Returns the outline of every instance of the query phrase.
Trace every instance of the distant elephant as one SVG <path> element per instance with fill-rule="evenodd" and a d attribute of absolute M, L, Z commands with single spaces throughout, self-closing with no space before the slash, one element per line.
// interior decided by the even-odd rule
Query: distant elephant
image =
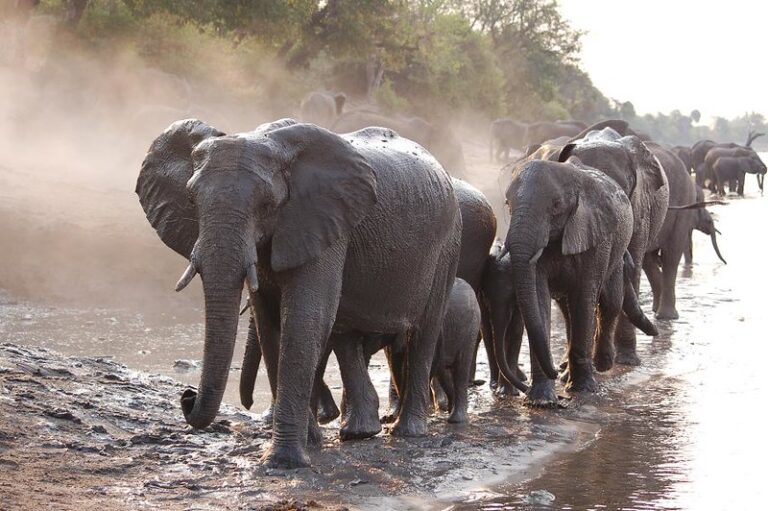
<path fill-rule="evenodd" d="M 343 113 L 330 128 L 337 133 L 345 133 L 372 126 L 377 126 L 389 128 L 395 131 L 402 137 L 415 141 L 429 151 L 442 165 L 448 173 L 455 177 L 464 177 L 466 172 L 466 166 L 461 142 L 449 127 L 439 124 L 432 124 L 419 117 L 388 117 L 380 113 L 367 110 L 356 110 Z"/>
<path fill-rule="evenodd" d="M 491 124 L 489 134 L 489 159 L 491 162 L 508 161 L 510 150 L 523 148 L 527 129 L 527 125 L 508 118 L 495 119 Z"/>
<path fill-rule="evenodd" d="M 649 243 L 661 230 L 668 207 L 670 192 L 665 173 L 655 157 L 623 120 L 607 120 L 593 125 L 569 141 L 573 145 L 569 154 L 577 158 L 584 164 L 602 172 L 614 180 L 629 198 L 632 206 L 633 222 L 632 236 L 628 248 L 629 253 L 632 258 L 634 271 L 632 281 L 634 289 L 639 289 L 643 258 Z M 640 361 L 636 353 L 636 337 L 635 328 L 623 314 L 615 332 L 616 362 L 628 365 L 638 365 Z M 530 155 L 527 159 L 548 159 L 559 157 L 564 146 L 556 143 L 547 143 Z M 596 368 L 600 371 L 611 369 L 614 359 L 606 352 L 595 360 Z"/>
<path fill-rule="evenodd" d="M 445 315 L 432 366 L 431 374 L 436 377 L 446 394 L 450 413 L 448 423 L 464 423 L 468 421 L 467 412 L 467 390 L 470 383 L 470 375 L 475 353 L 477 333 L 480 327 L 481 313 L 475 291 L 462 279 L 456 278 L 449 297 Z"/>
<path fill-rule="evenodd" d="M 571 121 L 567 122 L 562 121 L 558 122 L 540 122 L 529 124 L 527 128 L 524 145 L 528 145 L 541 144 L 547 141 L 555 139 L 559 137 L 572 137 L 577 135 L 584 130 L 587 126 L 583 123 L 576 121 Z"/>
<path fill-rule="evenodd" d="M 719 144 L 710 140 L 703 140 L 696 143 L 692 148 L 691 154 L 692 166 L 696 174 L 696 184 L 701 187 L 708 187 L 712 192 L 716 191 L 715 186 L 715 176 L 711 165 L 717 157 L 724 156 L 746 156 L 757 153 L 751 147 L 753 140 L 765 134 L 749 131 L 746 142 L 743 146 L 735 143 L 723 143 Z M 761 191 L 763 190 L 762 177 L 758 171 L 758 184 Z M 712 155 L 708 154 L 712 151 L 714 151 Z"/>
<path fill-rule="evenodd" d="M 669 206 L 662 228 L 656 237 L 650 241 L 643 263 L 643 268 L 651 285 L 653 296 L 653 309 L 658 319 L 677 319 L 679 315 L 676 308 L 676 278 L 681 257 L 688 247 L 691 231 L 698 227 L 702 213 L 698 210 L 708 205 L 703 199 L 703 192 L 698 195 L 696 186 L 691 180 L 681 160 L 670 150 L 658 144 L 646 142 L 646 146 L 658 159 L 667 176 L 669 187 Z M 711 237 L 716 251 L 720 257 L 714 232 Z"/>
<path fill-rule="evenodd" d="M 205 345 L 199 393 L 188 388 L 182 395 L 182 410 L 189 425 L 203 429 L 215 419 L 226 385 L 237 331 L 239 307 L 244 281 L 254 308 L 263 355 L 271 381 L 276 382 L 272 443 L 262 459 L 270 466 L 295 467 L 310 465 L 305 443 L 320 441 L 318 426 L 309 412 L 314 371 L 326 343 L 347 341 L 352 352 L 359 332 L 397 334 L 406 338 L 408 370 L 400 416 L 391 433 L 399 436 L 425 435 L 430 402 L 429 374 L 448 296 L 456 274 L 461 231 L 459 207 L 448 175 L 428 153 L 387 129 L 369 129 L 341 136 L 319 127 L 286 119 L 261 126 L 252 132 L 229 136 L 197 120 L 176 121 L 151 144 L 135 188 L 148 219 L 166 244 L 190 261 L 176 288 L 181 291 L 199 272 L 203 281 L 206 320 Z M 361 414 L 377 400 L 361 356 L 353 352 L 339 361 L 346 390 Z M 361 420 L 379 420 L 375 409 Z"/>
<path fill-rule="evenodd" d="M 300 107 L 301 121 L 315 124 L 330 129 L 333 124 L 342 113 L 346 100 L 346 95 L 342 93 L 336 93 L 313 91 L 303 98 Z"/>
<path fill-rule="evenodd" d="M 527 393 L 526 402 L 533 406 L 553 406 L 557 404 L 554 381 L 557 375 L 549 349 L 551 299 L 555 299 L 563 312 L 567 327 L 568 389 L 574 392 L 596 390 L 592 361 L 597 307 L 608 330 L 602 335 L 610 337 L 619 315 L 634 300 L 633 308 L 642 318 L 641 325 L 653 334 L 653 325 L 641 314 L 633 287 L 624 285 L 630 275 L 624 268 L 632 261 L 627 251 L 632 234 L 633 220 L 630 200 L 616 182 L 605 174 L 587 166 L 570 155 L 575 146 L 569 143 L 553 161 L 543 160 L 521 161 L 514 164 L 511 180 L 505 194 L 510 213 L 510 225 L 501 257 L 508 257 L 510 282 L 527 332 L 531 351 L 532 386 L 528 389 L 509 366 L 503 332 L 497 332 L 494 323 L 494 340 L 500 371 L 513 384 Z M 598 352 L 602 342 L 598 339 Z"/>
<path fill-rule="evenodd" d="M 692 166 L 692 151 L 691 147 L 678 145 L 671 147 L 672 150 L 678 157 L 683 162 L 684 166 L 690 175 L 693 171 Z"/>
<path fill-rule="evenodd" d="M 736 149 L 728 151 L 719 151 L 715 147 L 707 154 L 706 165 L 711 169 L 714 179 L 717 193 L 725 196 L 725 184 L 736 181 L 738 195 L 744 196 L 745 177 L 747 173 L 756 174 L 758 179 L 758 186 L 762 192 L 763 177 L 768 170 L 756 152 L 750 149 L 746 150 Z"/>

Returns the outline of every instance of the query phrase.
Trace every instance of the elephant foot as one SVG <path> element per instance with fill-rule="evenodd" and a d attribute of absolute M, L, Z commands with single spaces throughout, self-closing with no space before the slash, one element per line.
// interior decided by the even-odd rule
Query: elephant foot
<path fill-rule="evenodd" d="M 339 409 L 331 396 L 328 395 L 329 399 L 321 399 L 318 405 L 317 419 L 320 424 L 326 424 L 334 420 L 341 415 Z"/>
<path fill-rule="evenodd" d="M 448 398 L 442 386 L 437 382 L 433 380 L 432 387 L 433 399 L 437 410 L 442 411 L 449 411 L 450 407 L 448 402 Z"/>
<path fill-rule="evenodd" d="M 450 415 L 447 420 L 448 423 L 457 424 L 464 424 L 469 422 L 468 415 L 466 410 L 462 410 L 454 409 Z"/>
<path fill-rule="evenodd" d="M 340 431 L 339 436 L 342 441 L 363 439 L 370 438 L 376 435 L 381 431 L 382 427 L 377 415 L 374 413 L 366 417 L 359 414 L 351 414 L 344 419 Z"/>
<path fill-rule="evenodd" d="M 570 379 L 566 385 L 566 390 L 571 393 L 588 392 L 593 393 L 598 390 L 599 386 L 591 372 L 585 372 L 584 374 L 575 376 L 571 379 Z"/>
<path fill-rule="evenodd" d="M 405 414 L 401 414 L 395 423 L 391 431 L 392 436 L 405 437 L 422 437 L 428 435 L 427 423 L 426 419 L 409 418 Z"/>
<path fill-rule="evenodd" d="M 269 468 L 292 469 L 308 467 L 311 465 L 309 457 L 304 450 L 298 444 L 290 445 L 276 445 L 274 442 L 263 456 L 261 461 L 263 465 Z"/>
<path fill-rule="evenodd" d="M 655 315 L 657 319 L 666 320 L 674 320 L 679 319 L 679 315 L 674 307 L 662 307 L 657 311 L 656 311 Z"/>
<path fill-rule="evenodd" d="M 502 397 L 515 396 L 519 396 L 520 392 L 517 388 L 510 384 L 505 381 L 505 382 L 497 386 L 496 390 L 494 392 L 495 395 Z"/>
<path fill-rule="evenodd" d="M 527 392 L 523 403 L 527 406 L 537 408 L 556 408 L 559 406 L 558 397 L 555 391 L 555 381 L 548 379 L 544 381 L 534 382 Z"/>
<path fill-rule="evenodd" d="M 274 404 L 272 404 L 262 413 L 261 418 L 262 420 L 268 428 L 272 428 L 274 413 Z"/>
<path fill-rule="evenodd" d="M 641 365 L 641 361 L 634 350 L 628 351 L 618 350 L 615 356 L 615 363 L 623 365 L 632 366 L 637 366 Z"/>
<path fill-rule="evenodd" d="M 604 372 L 609 370 L 613 367 L 615 355 L 612 350 L 601 350 L 595 353 L 593 361 L 595 369 L 599 372 Z"/>

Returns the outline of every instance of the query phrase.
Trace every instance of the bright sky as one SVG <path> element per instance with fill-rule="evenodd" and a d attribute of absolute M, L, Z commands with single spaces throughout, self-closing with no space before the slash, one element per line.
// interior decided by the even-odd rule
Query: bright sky
<path fill-rule="evenodd" d="M 768 2 L 761 0 L 560 0 L 563 14 L 575 27 L 589 32 L 583 39 L 582 66 L 590 75 L 596 86 L 608 97 L 632 102 L 639 114 L 662 112 L 667 113 L 675 108 L 687 113 L 696 108 L 702 112 L 702 122 L 713 116 L 736 117 L 748 111 L 756 111 L 768 116 L 768 51 Z"/>

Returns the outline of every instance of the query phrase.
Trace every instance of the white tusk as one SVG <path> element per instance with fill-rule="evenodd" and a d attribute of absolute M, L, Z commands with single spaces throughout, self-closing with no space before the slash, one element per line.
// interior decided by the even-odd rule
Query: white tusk
<path fill-rule="evenodd" d="M 256 265 L 252 264 L 247 267 L 246 273 L 246 280 L 247 280 L 250 292 L 255 293 L 257 292 L 259 288 L 258 281 Z"/>
<path fill-rule="evenodd" d="M 176 285 L 175 290 L 178 292 L 184 289 L 192 280 L 197 273 L 197 271 L 193 264 L 190 262 L 184 273 L 178 281 Z"/>
<path fill-rule="evenodd" d="M 529 261 L 529 264 L 535 264 L 543 253 L 543 248 L 540 248 L 531 258 Z"/>

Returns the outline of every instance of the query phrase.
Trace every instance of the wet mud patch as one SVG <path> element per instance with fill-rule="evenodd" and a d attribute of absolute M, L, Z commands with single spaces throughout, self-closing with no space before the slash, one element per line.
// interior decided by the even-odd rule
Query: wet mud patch
<path fill-rule="evenodd" d="M 201 433 L 185 426 L 177 401 L 184 386 L 169 377 L 137 372 L 104 357 L 67 357 L 45 349 L 5 343 L 0 349 L 0 508 L 19 509 L 57 508 L 82 510 L 156 506 L 169 509 L 215 509 L 302 509 L 351 507 L 373 509 L 444 508 L 452 502 L 471 502 L 496 496 L 490 488 L 503 481 L 526 480 L 537 475 L 542 462 L 558 453 L 582 448 L 594 439 L 604 418 L 585 404 L 554 413 L 524 409 L 517 400 L 507 400 L 490 410 L 473 414 L 471 426 L 451 426 L 441 417 L 433 418 L 428 437 L 404 440 L 384 434 L 370 440 L 340 443 L 336 426 L 325 427 L 323 448 L 311 451 L 312 469 L 278 470 L 263 468 L 258 461 L 270 441 L 270 432 L 259 416 L 224 405 L 215 423 Z"/>

